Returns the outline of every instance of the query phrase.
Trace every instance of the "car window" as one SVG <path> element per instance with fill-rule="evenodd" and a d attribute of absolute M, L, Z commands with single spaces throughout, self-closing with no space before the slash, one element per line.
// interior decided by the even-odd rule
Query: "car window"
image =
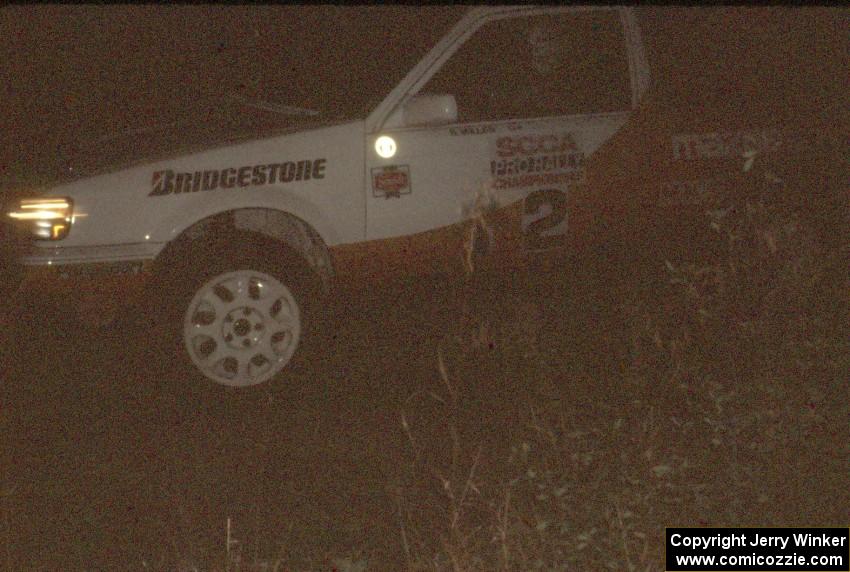
<path fill-rule="evenodd" d="M 429 94 L 451 94 L 456 97 L 460 122 L 475 122 L 626 111 L 631 106 L 631 90 L 626 43 L 618 13 L 613 10 L 592 11 L 500 19 L 485 24 L 465 42 L 419 92 Z"/>
<path fill-rule="evenodd" d="M 303 33 L 283 46 L 281 53 L 282 84 L 277 94 L 267 96 L 267 100 L 321 111 L 322 117 L 346 120 L 362 119 L 375 109 L 387 95 L 465 13 L 467 6 L 369 6 L 347 7 L 323 6 L 318 8 L 298 8 L 311 17 L 314 11 L 328 16 L 316 21 L 304 19 Z"/>

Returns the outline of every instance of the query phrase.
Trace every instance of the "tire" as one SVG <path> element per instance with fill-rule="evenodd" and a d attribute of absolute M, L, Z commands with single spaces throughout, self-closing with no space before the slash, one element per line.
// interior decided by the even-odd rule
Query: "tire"
<path fill-rule="evenodd" d="M 159 348 L 178 355 L 175 365 L 196 388 L 247 389 L 285 384 L 301 360 L 313 312 L 320 293 L 318 282 L 301 258 L 281 243 L 255 233 L 233 233 L 225 240 L 218 239 L 214 244 L 188 244 L 167 258 L 154 277 L 147 305 L 155 318 L 149 338 L 164 342 Z"/>

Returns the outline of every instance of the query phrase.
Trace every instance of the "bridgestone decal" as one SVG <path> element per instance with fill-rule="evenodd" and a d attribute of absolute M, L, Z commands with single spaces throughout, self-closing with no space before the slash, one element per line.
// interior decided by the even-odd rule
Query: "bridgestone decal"
<path fill-rule="evenodd" d="M 163 196 L 173 194 L 251 187 L 325 178 L 326 158 L 310 160 L 273 164 L 244 166 L 236 168 L 230 167 L 222 169 L 190 172 L 175 172 L 169 169 L 152 173 L 151 190 L 148 196 Z"/>

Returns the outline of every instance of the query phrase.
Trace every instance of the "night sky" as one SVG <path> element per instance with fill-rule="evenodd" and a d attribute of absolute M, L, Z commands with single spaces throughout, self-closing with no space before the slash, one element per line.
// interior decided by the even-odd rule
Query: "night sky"
<path fill-rule="evenodd" d="M 436 19 L 444 28 L 461 12 L 460 8 L 377 7 L 201 6 L 188 5 L 90 6 L 11 6 L 0 11 L 0 98 L 3 103 L 0 130 L 4 135 L 0 157 L 0 181 L 29 183 L 36 176 L 50 176 L 58 163 L 58 150 L 80 141 L 91 141 L 127 129 L 137 129 L 177 121 L 203 121 L 222 93 L 307 107 L 318 107 L 332 115 L 361 115 L 359 110 L 337 109 L 350 101 L 371 97 L 371 93 L 352 92 L 368 86 L 374 93 L 386 89 L 380 82 L 396 81 L 369 54 L 377 48 L 386 59 L 402 60 L 420 52 L 440 30 L 422 30 L 421 18 Z M 360 60 L 373 68 L 352 69 L 349 62 Z"/>

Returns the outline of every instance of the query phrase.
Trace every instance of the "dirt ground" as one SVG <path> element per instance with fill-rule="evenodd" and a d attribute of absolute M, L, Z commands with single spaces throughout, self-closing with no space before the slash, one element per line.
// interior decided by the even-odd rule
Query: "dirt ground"
<path fill-rule="evenodd" d="M 491 459 L 506 457 L 522 431 L 522 411 L 528 396 L 568 405 L 579 429 L 622 424 L 629 394 L 603 311 L 555 281 L 483 286 L 469 310 L 462 287 L 433 281 L 389 285 L 367 293 L 337 293 L 335 308 L 323 316 L 325 337 L 283 386 L 244 393 L 208 391 L 185 385 L 167 352 L 152 353 L 140 330 L 124 323 L 90 332 L 37 313 L 4 327 L 1 425 L 3 475 L 0 508 L 0 568 L 11 570 L 359 570 L 397 570 L 410 568 L 411 518 L 401 507 L 418 506 L 409 496 L 438 482 L 428 467 L 443 466 L 457 435 L 446 431 L 447 408 L 438 396 L 448 394 L 438 356 L 449 379 L 467 380 L 455 402 L 463 414 L 451 417 L 469 451 L 484 450 Z M 817 481 L 809 481 L 812 495 L 794 493 L 797 518 L 848 516 L 845 508 L 825 508 L 824 499 L 846 494 L 847 477 L 839 472 L 847 451 L 840 438 L 847 430 L 833 417 L 808 438 L 817 459 L 834 458 Z M 782 524 L 768 511 L 739 518 L 766 526 Z M 803 487 L 809 476 L 771 488 L 770 499 L 783 498 L 782 487 Z M 539 352 L 535 362 L 549 369 L 540 376 L 525 350 Z M 788 470 L 799 471 L 794 451 L 788 451 Z M 610 554 L 613 560 L 628 569 L 621 555 Z M 649 463 L 657 475 L 667 465 Z"/>

